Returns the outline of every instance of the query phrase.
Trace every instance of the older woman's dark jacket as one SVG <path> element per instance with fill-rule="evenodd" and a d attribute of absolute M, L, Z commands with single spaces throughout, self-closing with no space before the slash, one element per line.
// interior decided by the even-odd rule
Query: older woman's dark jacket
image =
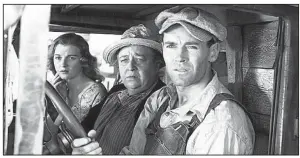
<path fill-rule="evenodd" d="M 136 122 L 141 112 L 144 108 L 144 105 L 146 101 L 151 94 L 166 85 L 160 80 L 158 81 L 151 91 L 145 92 L 131 96 L 124 94 L 124 90 L 127 88 L 122 84 L 114 86 L 109 92 L 108 95 L 102 102 L 91 109 L 87 117 L 81 123 L 87 132 L 92 129 L 95 129 L 97 132 L 96 141 L 98 141 L 102 149 L 104 154 L 119 154 L 119 153 L 123 147 L 129 145 L 133 129 Z M 120 98 L 121 92 L 124 97 Z"/>

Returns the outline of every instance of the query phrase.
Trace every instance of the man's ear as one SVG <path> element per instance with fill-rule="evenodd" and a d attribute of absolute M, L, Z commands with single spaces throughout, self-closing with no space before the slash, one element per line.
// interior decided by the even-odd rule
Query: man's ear
<path fill-rule="evenodd" d="M 212 62 L 216 61 L 218 57 L 220 49 L 220 44 L 218 43 L 214 43 L 216 44 L 211 45 L 209 52 L 210 51 L 209 61 Z"/>

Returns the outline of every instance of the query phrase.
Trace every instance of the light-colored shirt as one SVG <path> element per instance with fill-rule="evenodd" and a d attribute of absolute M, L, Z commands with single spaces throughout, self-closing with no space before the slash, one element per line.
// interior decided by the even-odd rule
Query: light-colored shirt
<path fill-rule="evenodd" d="M 252 124 L 250 120 L 242 108 L 236 103 L 232 101 L 222 101 L 219 106 L 209 112 L 204 121 L 203 118 L 207 110 L 210 103 L 216 94 L 221 93 L 227 93 L 232 94 L 219 82 L 216 71 L 215 74 L 204 90 L 194 90 L 195 97 L 190 101 L 188 103 L 177 108 L 168 107 L 166 111 L 162 115 L 160 121 L 160 126 L 163 128 L 180 121 L 191 121 L 192 116 L 196 114 L 200 121 L 203 121 L 194 131 L 188 139 L 186 149 L 186 154 L 252 154 L 255 140 L 255 133 Z M 129 146 L 123 148 L 120 154 L 143 154 L 146 142 L 146 137 L 145 130 L 149 124 L 154 118 L 157 111 L 166 98 L 170 97 L 170 101 L 172 101 L 172 96 L 177 95 L 175 86 L 169 85 L 169 88 L 163 88 L 157 91 L 150 96 L 145 104 L 145 108 L 142 112 L 138 120 L 134 129 L 131 141 Z"/>

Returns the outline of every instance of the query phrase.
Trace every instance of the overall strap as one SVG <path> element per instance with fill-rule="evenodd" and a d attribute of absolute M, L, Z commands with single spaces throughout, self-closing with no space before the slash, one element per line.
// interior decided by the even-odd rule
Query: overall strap
<path fill-rule="evenodd" d="M 241 107 L 248 116 L 252 123 L 253 121 L 253 119 L 250 113 L 242 103 L 241 104 L 238 100 L 237 101 L 233 95 L 226 93 L 220 93 L 216 95 L 211 102 L 208 110 L 207 111 L 207 112 L 204 117 L 205 119 L 206 115 L 210 112 L 210 110 L 215 108 L 223 101 L 228 100 L 236 102 L 239 107 Z"/>
<path fill-rule="evenodd" d="M 252 118 L 249 112 L 240 102 L 235 99 L 233 95 L 226 93 L 218 93 L 220 94 L 216 94 L 214 98 L 212 100 L 209 106 L 207 111 L 202 120 L 201 122 L 196 115 L 193 116 L 189 124 L 189 125 L 191 128 L 191 132 L 193 132 L 202 122 L 206 117 L 211 110 L 217 108 L 215 107 L 219 106 L 222 101 L 228 100 L 236 102 L 245 112 L 248 116 L 252 122 L 253 122 Z"/>
<path fill-rule="evenodd" d="M 225 93 L 218 93 L 220 94 L 216 94 L 214 98 L 212 100 L 204 117 L 204 119 L 211 110 L 216 108 L 221 102 L 225 100 L 229 100 L 236 101 L 233 95 L 232 95 Z"/>
<path fill-rule="evenodd" d="M 192 134 L 195 129 L 201 124 L 201 122 L 198 118 L 197 115 L 194 115 L 191 120 L 189 124 L 189 130 L 190 132 L 189 137 L 190 135 L 191 134 Z"/>

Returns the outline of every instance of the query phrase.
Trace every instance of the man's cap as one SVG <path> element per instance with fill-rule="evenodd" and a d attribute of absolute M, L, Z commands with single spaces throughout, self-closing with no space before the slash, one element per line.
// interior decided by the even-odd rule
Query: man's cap
<path fill-rule="evenodd" d="M 155 22 L 156 26 L 160 29 L 158 34 L 162 34 L 165 31 L 171 26 L 175 24 L 179 24 L 185 28 L 192 36 L 201 41 L 208 42 L 213 36 L 220 41 L 224 41 L 226 39 L 227 33 L 226 27 L 221 23 L 219 19 L 212 14 L 197 8 L 178 6 L 164 10 L 156 17 Z"/>
<path fill-rule="evenodd" d="M 127 46 L 134 45 L 145 46 L 153 49 L 159 51 L 157 52 L 162 53 L 162 47 L 160 42 L 159 41 L 158 36 L 153 34 L 150 29 L 146 28 L 143 24 L 139 24 L 130 28 L 124 32 L 121 38 L 122 39 L 118 41 L 113 43 L 107 47 L 105 49 L 103 53 L 103 57 L 105 61 L 112 65 L 116 60 L 116 55 L 118 51 L 122 48 Z"/>

